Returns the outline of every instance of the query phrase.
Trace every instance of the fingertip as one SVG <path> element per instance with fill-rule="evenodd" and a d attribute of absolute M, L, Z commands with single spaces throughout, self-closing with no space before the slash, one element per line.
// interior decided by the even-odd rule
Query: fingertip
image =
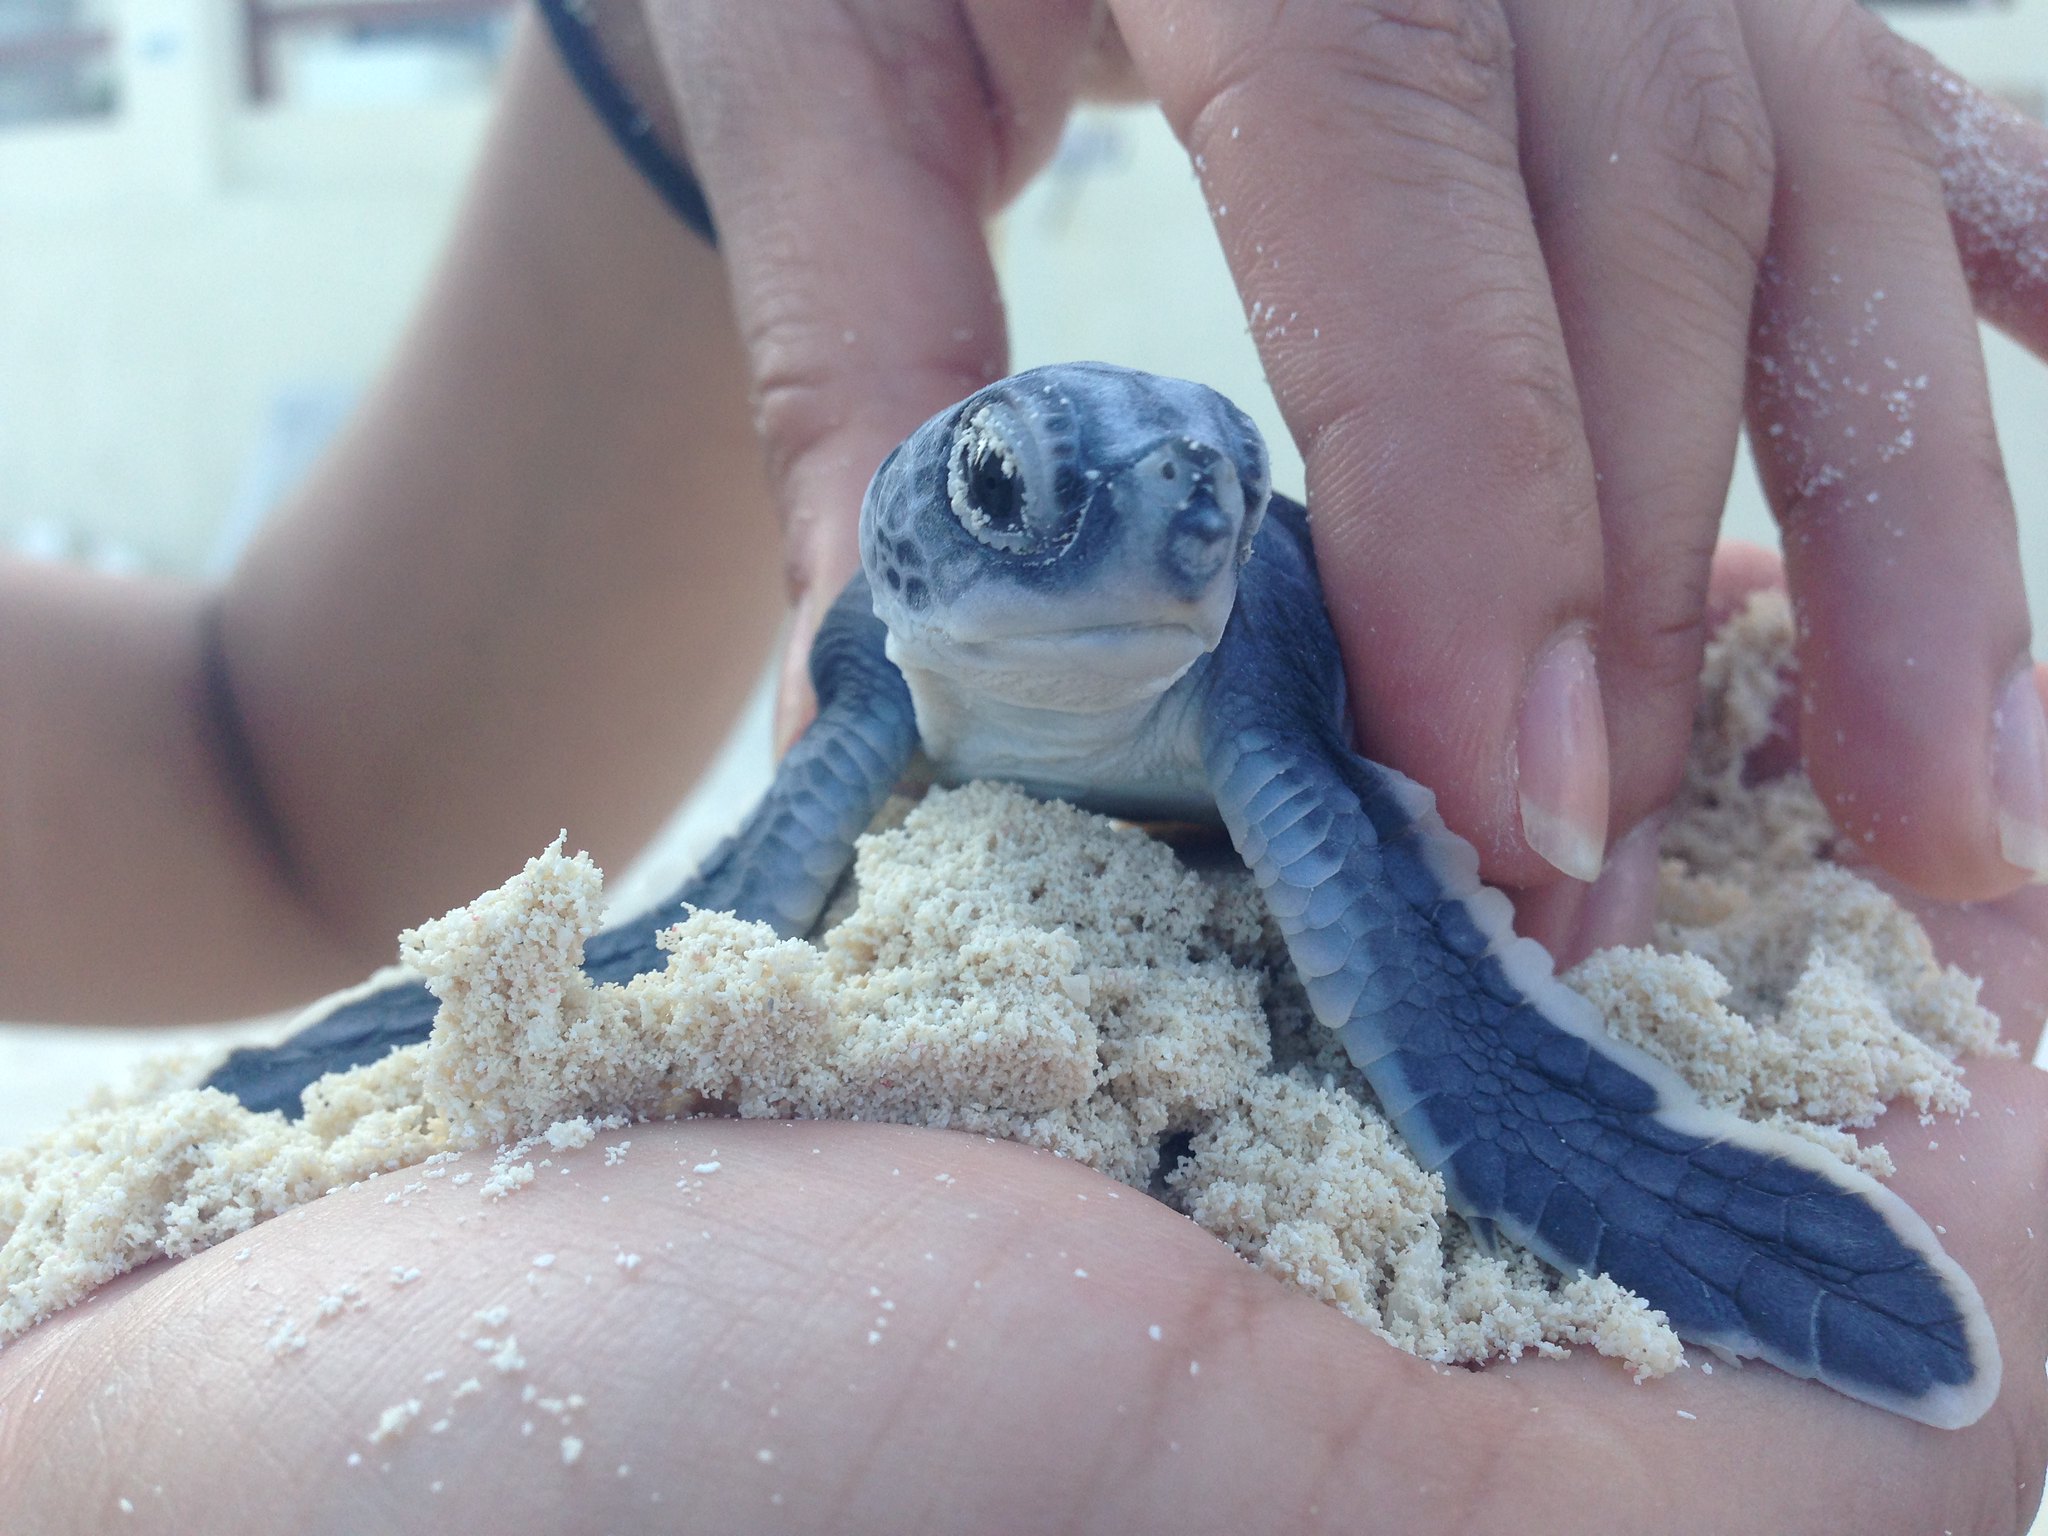
<path fill-rule="evenodd" d="M 1715 550 L 1709 581 L 1706 618 L 1710 637 L 1742 608 L 1757 591 L 1782 588 L 1785 584 L 1783 559 L 1775 549 L 1748 541 L 1725 540 Z"/>
<path fill-rule="evenodd" d="M 1567 966 L 1602 948 L 1649 945 L 1654 935 L 1658 902 L 1662 835 L 1670 814 L 1665 809 L 1645 817 L 1615 841 L 1597 881 L 1589 888 L 1573 934 L 1559 962 Z"/>
<path fill-rule="evenodd" d="M 1915 733 L 1900 726 L 1901 690 L 1888 690 L 1882 710 L 1845 709 L 1840 695 L 1810 689 L 1805 677 L 1798 678 L 1798 695 L 1781 701 L 1779 729 L 1744 764 L 1747 779 L 1770 779 L 1802 763 L 1841 835 L 1835 857 L 1852 865 L 1877 867 L 1922 897 L 1954 902 L 2000 898 L 2024 883 L 2048 880 L 2048 663 L 2018 665 L 1996 689 L 1986 732 L 1989 793 L 1969 789 L 1968 775 L 1979 771 L 1954 744 L 1970 739 L 1967 731 L 1925 726 Z M 1708 606 L 1710 631 L 1725 625 L 1759 591 L 1784 588 L 1782 557 L 1764 546 L 1729 541 L 1716 552 Z"/>
<path fill-rule="evenodd" d="M 1559 973 L 1563 973 L 1597 951 L 1618 946 L 1642 946 L 1652 942 L 1656 922 L 1662 834 L 1670 814 L 1667 809 L 1647 815 L 1614 842 L 1595 881 L 1558 880 L 1546 886 L 1514 892 L 1517 934 L 1535 939 L 1548 950 Z"/>
<path fill-rule="evenodd" d="M 1555 971 L 1562 973 L 1586 955 L 1577 947 L 1576 937 L 1581 927 L 1581 915 L 1591 887 L 1575 880 L 1557 879 L 1546 885 L 1524 887 L 1508 892 L 1514 908 L 1514 931 L 1518 936 L 1533 939 L 1550 954 Z"/>
<path fill-rule="evenodd" d="M 1874 864 L 1922 896 L 1943 901 L 1983 901 L 2005 896 L 2048 869 L 2048 721 L 2032 667 L 2016 668 L 2001 684 L 1934 691 L 1917 687 L 1858 688 L 1871 680 L 1837 677 L 1811 657 L 1804 659 L 1800 731 L 1806 771 L 1837 832 L 1838 858 Z"/>
<path fill-rule="evenodd" d="M 779 759 L 786 754 L 807 727 L 815 713 L 815 702 L 811 695 L 807 679 L 799 680 L 793 662 L 785 658 L 776 696 L 773 738 L 775 756 Z"/>

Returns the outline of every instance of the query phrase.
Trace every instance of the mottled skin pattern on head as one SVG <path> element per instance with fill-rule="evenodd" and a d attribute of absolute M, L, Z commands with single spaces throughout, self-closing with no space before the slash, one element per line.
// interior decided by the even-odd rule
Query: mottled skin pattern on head
<path fill-rule="evenodd" d="M 941 780 L 993 776 L 1114 813 L 1220 817 L 1265 895 L 1319 1019 L 1338 1033 L 1388 1115 L 1484 1243 L 1503 1233 L 1565 1270 L 1604 1270 L 1665 1312 L 1681 1336 L 1729 1354 L 1758 1357 L 1881 1407 L 1945 1428 L 1975 1422 L 1998 1394 L 1999 1352 L 1977 1290 L 1904 1201 L 1807 1143 L 1706 1108 L 1670 1069 L 1607 1036 L 1591 1006 L 1556 980 L 1545 951 L 1513 933 L 1507 899 L 1478 883 L 1476 854 L 1438 819 L 1428 790 L 1351 752 L 1337 645 L 1321 601 L 1304 511 L 1268 493 L 1267 454 L 1243 413 L 1204 387 L 1094 363 L 1040 369 L 993 385 L 921 426 L 880 468 L 862 508 L 863 571 L 832 608 L 811 654 L 820 710 L 758 809 L 675 899 L 807 932 L 851 858 L 854 841 L 921 746 Z M 331 998 L 284 1047 L 238 1054 L 213 1080 L 257 1107 L 293 1108 L 307 1081 L 426 1035 L 435 1001 L 418 982 L 391 982 Z M 584 968 L 607 981 L 666 964 L 653 938 L 675 916 L 673 901 L 590 941 Z"/>
<path fill-rule="evenodd" d="M 1232 404 L 1206 387 L 1102 365 L 1074 364 L 1004 380 L 921 428 L 883 462 L 864 501 L 860 545 L 874 612 L 887 629 L 886 654 L 910 685 L 923 749 L 945 783 L 997 777 L 1043 795 L 1119 815 L 1213 818 L 1216 804 L 1200 760 L 1195 717 L 1202 677 L 1233 612 L 1237 570 L 1248 558 L 1270 494 L 1267 453 L 1255 426 Z"/>

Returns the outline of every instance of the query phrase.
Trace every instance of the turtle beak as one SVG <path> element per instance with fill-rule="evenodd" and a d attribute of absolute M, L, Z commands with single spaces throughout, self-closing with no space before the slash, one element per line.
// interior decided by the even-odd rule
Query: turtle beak
<path fill-rule="evenodd" d="M 1175 583 L 1190 601 L 1198 597 L 1221 570 L 1234 559 L 1238 520 L 1225 512 L 1212 497 L 1201 497 L 1175 514 L 1168 527 L 1163 561 Z"/>
<path fill-rule="evenodd" d="M 1199 604 L 1222 575 L 1236 564 L 1247 509 L 1237 466 L 1226 452 L 1184 436 L 1161 442 L 1134 467 L 1133 484 L 1156 532 L 1160 576 L 1166 589 L 1185 603 Z"/>

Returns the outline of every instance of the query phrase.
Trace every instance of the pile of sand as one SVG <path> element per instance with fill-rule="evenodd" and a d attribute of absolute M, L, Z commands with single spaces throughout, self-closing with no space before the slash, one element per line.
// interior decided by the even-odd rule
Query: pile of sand
<path fill-rule="evenodd" d="M 309 1089 L 303 1122 L 250 1113 L 213 1090 L 173 1089 L 92 1105 L 38 1145 L 0 1158 L 0 1338 L 15 1335 L 110 1277 L 163 1254 L 189 1254 L 334 1187 L 455 1149 L 511 1143 L 479 1191 L 502 1197 L 532 1175 L 517 1143 L 594 1116 L 651 1117 L 714 1107 L 742 1114 L 879 1120 L 978 1131 L 1054 1149 L 1178 1206 L 1258 1265 L 1340 1308 L 1402 1348 L 1448 1363 L 1585 1343 L 1658 1374 L 1683 1358 L 1661 1316 L 1604 1277 L 1564 1279 L 1525 1254 L 1483 1255 L 1308 1009 L 1250 878 L 1239 868 L 1196 871 L 1142 832 L 995 785 L 936 793 L 861 845 L 853 910 L 818 943 L 777 940 L 766 928 L 700 912 L 671 931 L 667 971 L 596 988 L 578 970 L 582 940 L 599 927 L 602 876 L 586 857 L 551 847 L 502 888 L 404 937 L 402 956 L 445 1000 L 430 1041 Z M 1668 833 L 1657 946 L 1597 955 L 1572 975 L 1623 1036 L 1671 1063 L 1713 1103 L 1797 1128 L 1876 1173 L 1890 1161 L 1852 1136 L 1895 1096 L 1944 1113 L 1967 1105 L 1956 1056 L 1996 1045 L 1996 1021 L 1975 1003 L 1976 982 L 1937 963 L 1919 924 L 1867 881 L 1825 862 L 1828 823 L 1802 779 L 1745 787 L 1741 760 L 1766 734 L 1791 656 L 1784 602 L 1763 599 L 1712 647 L 1690 779 Z"/>

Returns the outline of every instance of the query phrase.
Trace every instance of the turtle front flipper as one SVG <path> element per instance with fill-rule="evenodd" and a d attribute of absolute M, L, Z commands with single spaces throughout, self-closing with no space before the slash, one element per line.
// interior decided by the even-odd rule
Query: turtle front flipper
<path fill-rule="evenodd" d="M 852 862 L 855 840 L 869 825 L 909 764 L 919 742 L 912 700 L 902 675 L 884 653 L 887 631 L 872 611 L 868 581 L 858 574 L 829 610 L 811 649 L 810 670 L 820 712 L 782 761 L 767 795 L 738 831 L 716 848 L 695 875 L 656 912 L 666 915 L 647 930 L 648 955 L 639 956 L 635 972 L 663 963 L 651 957 L 653 933 L 673 922 L 678 902 L 770 924 L 783 937 L 802 936 L 817 922 L 834 887 Z M 622 979 L 599 973 L 596 953 L 612 934 L 593 939 L 586 952 L 586 969 L 599 979 Z"/>
<path fill-rule="evenodd" d="M 917 749 L 916 725 L 908 689 L 884 653 L 885 631 L 872 612 L 865 579 L 857 576 L 829 611 L 811 650 L 810 668 L 819 703 L 818 715 L 786 756 L 761 804 L 674 895 L 639 916 L 598 933 L 585 943 L 583 969 L 596 982 L 620 982 L 667 965 L 656 936 L 681 918 L 683 905 L 722 911 L 769 924 L 782 937 L 800 936 L 816 922 L 831 891 L 852 860 L 855 839 L 878 811 Z M 428 1038 L 439 1000 L 410 972 L 390 970 L 321 1001 L 301 1017 L 301 1027 L 276 1047 L 237 1049 L 205 1083 L 231 1094 L 252 1110 L 300 1114 L 302 1090 L 322 1075 L 377 1061 L 394 1049 Z"/>
<path fill-rule="evenodd" d="M 301 1114 L 301 1091 L 321 1076 L 378 1061 L 393 1050 L 422 1041 L 430 1034 L 439 1002 L 412 971 L 390 966 L 357 985 L 322 999 L 299 1016 L 293 1034 L 275 1046 L 237 1048 L 203 1084 L 229 1094 L 255 1113 L 276 1110 L 295 1120 Z"/>
<path fill-rule="evenodd" d="M 1808 1143 L 1705 1107 L 1671 1069 L 1607 1036 L 1593 1006 L 1556 979 L 1544 949 L 1513 934 L 1507 898 L 1479 884 L 1477 854 L 1443 826 L 1427 790 L 1348 751 L 1341 733 L 1335 647 L 1315 594 L 1283 590 L 1314 573 L 1301 554 L 1244 597 L 1214 667 L 1203 719 L 1203 756 L 1222 817 L 1281 927 L 1317 1017 L 1336 1031 L 1419 1160 L 1443 1175 L 1449 1200 L 1486 1239 L 1495 1228 L 1565 1271 L 1604 1271 L 1663 1311 L 1681 1337 L 1740 1356 L 1754 1356 L 1910 1418 L 1949 1428 L 1975 1422 L 1997 1396 L 2001 1360 L 1976 1288 L 1902 1199 Z"/>

